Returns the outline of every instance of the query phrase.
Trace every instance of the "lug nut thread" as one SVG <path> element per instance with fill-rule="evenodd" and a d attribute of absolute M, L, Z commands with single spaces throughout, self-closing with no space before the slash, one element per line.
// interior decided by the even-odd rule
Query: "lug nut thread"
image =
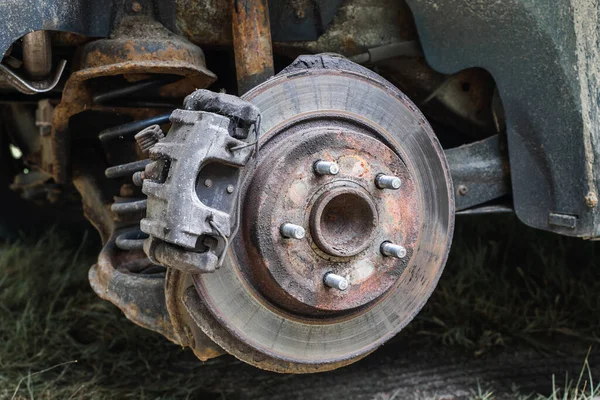
<path fill-rule="evenodd" d="M 404 258 L 407 254 L 406 250 L 403 246 L 394 244 L 390 242 L 383 242 L 381 245 L 380 250 L 383 255 L 389 257 L 394 257 L 400 259 Z"/>
<path fill-rule="evenodd" d="M 376 186 L 380 189 L 387 189 L 398 190 L 401 186 L 401 179 L 395 176 L 389 175 L 379 174 L 375 179 Z"/>
<path fill-rule="evenodd" d="M 347 280 L 343 277 L 333 273 L 326 273 L 323 280 L 325 285 L 331 288 L 343 291 L 347 289 L 349 285 Z"/>
<path fill-rule="evenodd" d="M 313 166 L 314 172 L 318 175 L 337 175 L 339 172 L 339 166 L 334 162 L 324 161 L 320 160 L 316 162 L 315 162 Z"/>
<path fill-rule="evenodd" d="M 284 223 L 280 228 L 280 232 L 283 237 L 293 239 L 302 239 L 306 237 L 306 232 L 304 228 L 298 225 L 290 223 Z"/>

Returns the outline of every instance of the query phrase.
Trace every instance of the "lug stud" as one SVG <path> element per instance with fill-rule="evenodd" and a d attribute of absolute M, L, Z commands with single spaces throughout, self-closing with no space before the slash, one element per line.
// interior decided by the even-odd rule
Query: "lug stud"
<path fill-rule="evenodd" d="M 380 174 L 375 178 L 375 185 L 380 189 L 387 189 L 398 190 L 401 186 L 401 179 L 395 176 Z"/>
<path fill-rule="evenodd" d="M 313 166 L 314 172 L 318 175 L 337 175 L 339 172 L 339 166 L 334 162 L 324 161 L 320 160 L 316 162 L 315 162 Z"/>
<path fill-rule="evenodd" d="M 407 253 L 406 249 L 402 246 L 394 244 L 390 242 L 383 242 L 381 245 L 380 250 L 381 252 L 384 256 L 393 257 L 400 259 L 404 258 L 405 257 Z"/>
<path fill-rule="evenodd" d="M 343 277 L 333 273 L 326 273 L 323 280 L 325 285 L 331 288 L 337 289 L 338 290 L 343 291 L 347 289 L 349 285 L 347 280 Z"/>
<path fill-rule="evenodd" d="M 281 235 L 286 238 L 295 239 L 303 239 L 306 234 L 305 229 L 301 226 L 290 223 L 283 223 L 280 228 Z"/>

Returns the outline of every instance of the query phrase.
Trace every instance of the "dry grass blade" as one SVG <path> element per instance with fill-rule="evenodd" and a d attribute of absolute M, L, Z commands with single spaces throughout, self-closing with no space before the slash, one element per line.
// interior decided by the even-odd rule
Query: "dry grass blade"
<path fill-rule="evenodd" d="M 26 376 L 20 379 L 10 400 L 14 400 L 16 397 L 20 387 L 24 380 L 29 379 L 37 375 L 39 375 L 52 370 L 56 368 L 74 363 L 78 362 L 75 360 L 67 362 L 66 362 L 59 364 L 53 366 L 37 372 L 29 374 Z"/>

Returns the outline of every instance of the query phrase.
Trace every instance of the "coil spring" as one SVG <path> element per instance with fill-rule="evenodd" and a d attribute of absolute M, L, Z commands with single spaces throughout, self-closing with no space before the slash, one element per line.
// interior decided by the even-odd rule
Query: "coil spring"
<path fill-rule="evenodd" d="M 124 229 L 116 238 L 116 246 L 123 250 L 143 250 L 143 242 L 149 236 L 141 231 L 139 225 L 140 220 L 145 216 L 147 202 L 146 198 L 117 197 L 115 202 L 110 207 L 117 220 L 133 221 L 133 226 Z M 153 117 L 111 127 L 100 132 L 98 136 L 99 140 L 104 143 L 119 139 L 133 138 L 141 130 L 154 126 L 160 131 L 158 125 L 169 123 L 171 112 L 175 107 L 172 103 L 138 102 L 128 102 L 126 106 L 170 108 L 169 112 Z M 156 88 L 175 81 L 171 78 L 162 77 L 158 79 L 146 80 L 126 87 L 93 96 L 93 103 L 103 105 L 117 103 L 122 106 L 122 100 L 134 94 L 153 88 Z M 147 164 L 151 162 L 148 158 L 128 163 L 112 166 L 105 170 L 105 176 L 109 179 L 127 178 L 131 179 L 134 173 L 144 170 Z M 139 144 L 143 151 L 147 151 L 149 146 L 148 139 L 142 138 Z"/>

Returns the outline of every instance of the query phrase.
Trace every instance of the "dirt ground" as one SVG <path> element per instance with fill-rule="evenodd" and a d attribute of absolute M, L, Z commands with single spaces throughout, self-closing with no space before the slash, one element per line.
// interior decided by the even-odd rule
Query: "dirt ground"
<path fill-rule="evenodd" d="M 479 357 L 459 348 L 433 346 L 427 341 L 416 342 L 397 340 L 381 348 L 369 357 L 349 367 L 323 374 L 298 376 L 267 373 L 229 360 L 213 367 L 197 378 L 204 383 L 207 390 L 221 394 L 228 399 L 375 399 L 379 400 L 400 399 L 436 399 L 440 400 L 490 398 L 498 399 L 533 398 L 537 395 L 552 396 L 552 371 L 563 371 L 555 378 L 557 387 L 564 387 L 566 372 L 571 377 L 578 378 L 588 349 L 580 343 L 565 340 L 561 345 L 564 354 L 542 352 L 525 345 L 496 350 Z M 590 354 L 589 363 L 598 365 L 600 354 L 594 351 Z"/>

